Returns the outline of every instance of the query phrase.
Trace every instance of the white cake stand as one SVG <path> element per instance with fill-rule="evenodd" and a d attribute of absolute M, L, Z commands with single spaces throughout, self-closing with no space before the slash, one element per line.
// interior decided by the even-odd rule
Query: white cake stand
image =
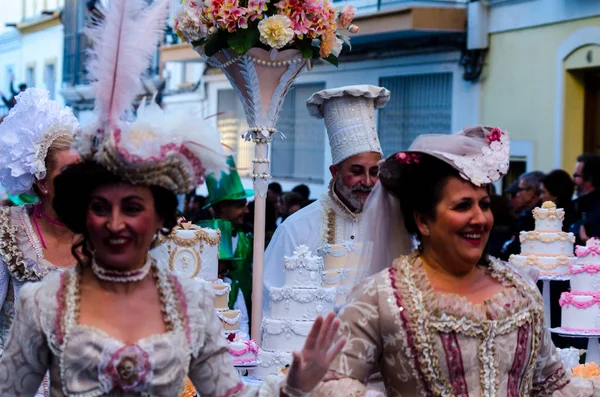
<path fill-rule="evenodd" d="M 584 332 L 575 332 L 566 330 L 562 328 L 553 328 L 549 330 L 554 333 L 564 337 L 579 338 L 588 338 L 588 343 L 586 353 L 586 363 L 594 362 L 596 363 L 600 363 L 600 333 Z"/>
<path fill-rule="evenodd" d="M 551 311 L 550 286 L 550 281 L 565 281 L 570 280 L 570 275 L 544 275 L 540 274 L 538 278 L 539 281 L 542 281 L 543 285 L 542 290 L 543 302 L 545 325 L 546 329 L 551 327 L 550 317 L 551 315 Z"/>

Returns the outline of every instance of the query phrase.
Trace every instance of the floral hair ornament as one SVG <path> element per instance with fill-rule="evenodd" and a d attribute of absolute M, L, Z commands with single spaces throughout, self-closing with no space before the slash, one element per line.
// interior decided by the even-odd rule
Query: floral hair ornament
<path fill-rule="evenodd" d="M 458 170 L 462 178 L 469 181 L 475 185 L 480 186 L 496 182 L 506 174 L 509 168 L 510 150 L 510 143 L 508 134 L 497 127 L 477 126 L 467 128 L 452 135 L 434 134 L 425 134 L 418 136 L 409 149 L 403 157 L 401 153 L 395 154 L 397 161 L 413 161 L 408 164 L 415 164 L 412 156 L 416 154 L 427 154 L 437 158 L 449 164 Z"/>
<path fill-rule="evenodd" d="M 419 164 L 421 159 L 421 154 L 419 153 L 412 153 L 400 152 L 395 155 L 396 160 L 401 164 L 409 165 L 410 164 Z"/>
<path fill-rule="evenodd" d="M 0 125 L 0 178 L 0 182 L 8 191 L 11 196 L 27 193 L 32 193 L 32 187 L 36 180 L 43 179 L 46 175 L 46 158 L 49 149 L 54 141 L 61 136 L 73 136 L 80 126 L 69 107 L 61 109 L 59 103 L 49 99 L 48 91 L 36 88 L 30 88 L 16 96 L 16 104 Z"/>
<path fill-rule="evenodd" d="M 135 121 L 126 121 L 124 115 L 132 109 L 132 103 L 143 90 L 141 79 L 164 33 L 170 1 L 158 0 L 149 5 L 146 0 L 113 0 L 103 14 L 103 20 L 86 31 L 94 47 L 88 65 L 89 75 L 96 98 L 95 108 L 96 120 L 77 137 L 77 146 L 83 156 L 88 156 L 111 171 L 135 184 L 160 186 L 180 195 L 191 191 L 204 181 L 204 176 L 209 173 L 219 173 L 227 170 L 226 156 L 221 145 L 219 133 L 200 116 L 181 109 L 162 109 L 153 99 L 149 105 L 144 99 L 138 109 Z"/>

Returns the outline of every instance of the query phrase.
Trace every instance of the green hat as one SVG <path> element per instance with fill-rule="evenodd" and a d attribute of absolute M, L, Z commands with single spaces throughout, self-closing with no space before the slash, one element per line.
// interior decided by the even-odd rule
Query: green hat
<path fill-rule="evenodd" d="M 234 258 L 233 248 L 232 230 L 232 226 L 230 221 L 222 219 L 214 219 L 197 222 L 198 226 L 211 229 L 220 230 L 221 235 L 219 249 L 219 260 L 236 260 L 241 258 Z"/>
<path fill-rule="evenodd" d="M 253 196 L 253 191 L 244 189 L 241 179 L 237 171 L 233 156 L 228 156 L 227 163 L 230 168 L 229 173 L 222 172 L 218 180 L 214 175 L 208 175 L 206 178 L 206 185 L 209 195 L 208 199 L 210 203 L 203 208 L 208 208 L 216 203 L 228 200 L 237 200 L 246 199 Z"/>

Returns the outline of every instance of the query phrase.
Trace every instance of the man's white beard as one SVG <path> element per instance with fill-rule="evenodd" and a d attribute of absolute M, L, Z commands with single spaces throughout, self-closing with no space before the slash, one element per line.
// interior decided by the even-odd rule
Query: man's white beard
<path fill-rule="evenodd" d="M 343 182 L 341 175 L 338 174 L 338 177 L 336 178 L 335 185 L 337 192 L 348 204 L 354 208 L 356 212 L 361 212 L 367 199 L 367 198 L 360 195 L 353 191 L 353 189 L 346 186 Z"/>

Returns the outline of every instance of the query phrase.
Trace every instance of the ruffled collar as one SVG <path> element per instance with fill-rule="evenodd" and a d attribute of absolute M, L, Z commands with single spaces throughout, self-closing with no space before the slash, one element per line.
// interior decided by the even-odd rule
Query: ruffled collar
<path fill-rule="evenodd" d="M 34 230 L 29 216 L 32 209 L 32 205 L 25 205 L 20 207 L 6 207 L 0 209 L 0 257 L 7 265 L 12 276 L 19 281 L 39 281 L 50 271 L 60 269 L 45 259 L 43 248 Z"/>
<path fill-rule="evenodd" d="M 491 260 L 487 273 L 505 286 L 504 290 L 490 297 L 481 304 L 474 304 L 464 297 L 453 293 L 435 292 L 424 269 L 423 264 L 417 253 L 413 253 L 402 261 L 396 261 L 394 265 L 398 271 L 400 266 L 409 266 L 412 280 L 417 289 L 421 291 L 423 304 L 429 313 L 434 316 L 444 318 L 448 316 L 453 316 L 457 318 L 465 317 L 476 322 L 482 322 L 491 320 L 498 321 L 511 317 L 520 311 L 531 306 L 533 302 L 540 303 L 539 298 L 532 290 L 529 284 L 511 269 L 496 259 Z"/>

